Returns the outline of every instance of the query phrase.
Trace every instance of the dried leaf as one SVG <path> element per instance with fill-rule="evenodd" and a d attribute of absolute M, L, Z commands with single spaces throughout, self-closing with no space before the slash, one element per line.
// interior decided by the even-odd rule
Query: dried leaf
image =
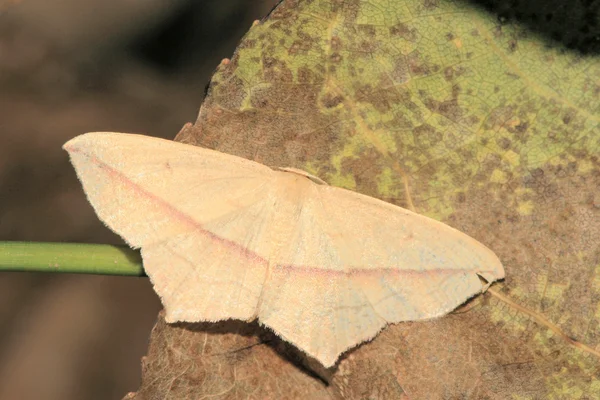
<path fill-rule="evenodd" d="M 599 358 L 590 352 L 600 347 L 600 202 L 597 189 L 600 185 L 598 110 L 600 106 L 600 64 L 596 55 L 585 56 L 558 48 L 518 26 L 501 24 L 492 16 L 465 3 L 409 0 L 405 1 L 285 1 L 264 21 L 252 27 L 231 60 L 220 65 L 195 126 L 185 126 L 177 139 L 268 164 L 304 169 L 333 184 L 389 201 L 448 223 L 492 248 L 504 262 L 507 277 L 501 293 L 524 310 L 489 295 L 479 297 L 459 311 L 439 320 L 391 325 L 371 342 L 348 354 L 328 379 L 330 395 L 345 398 L 398 398 L 402 392 L 413 398 L 552 398 L 600 398 Z M 168 387 L 170 376 L 161 377 L 151 366 L 165 364 L 182 328 L 164 329 L 169 345 L 155 336 L 140 393 L 181 398 L 180 390 Z M 287 388 L 292 399 L 304 385 L 305 370 L 297 369 L 277 379 L 278 388 Z M 280 366 L 278 353 L 259 353 L 262 364 Z M 196 356 L 179 369 L 180 377 L 188 379 L 188 369 L 204 360 Z M 225 362 L 204 371 L 218 381 Z M 209 392 L 198 384 L 193 395 L 200 398 Z M 191 339 L 197 347 L 206 339 L 203 332 Z M 163 392 L 151 391 L 158 384 L 154 379 L 162 380 Z M 266 381 L 254 382 L 258 391 L 267 387 Z M 256 398 L 271 397 L 265 388 Z M 219 398 L 236 398 L 240 394 L 224 394 Z"/>

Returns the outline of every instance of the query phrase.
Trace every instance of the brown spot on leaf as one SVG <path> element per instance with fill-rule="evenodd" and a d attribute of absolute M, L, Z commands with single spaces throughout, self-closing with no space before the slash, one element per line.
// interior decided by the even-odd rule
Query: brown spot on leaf
<path fill-rule="evenodd" d="M 396 104 L 400 104 L 404 102 L 409 102 L 410 96 L 406 89 L 398 88 L 392 90 L 388 89 L 381 89 L 375 88 L 368 84 L 358 88 L 356 91 L 356 101 L 370 103 L 380 112 L 386 112 L 393 108 Z"/>
<path fill-rule="evenodd" d="M 224 77 L 229 79 L 226 80 L 227 84 L 220 84 L 215 85 L 214 80 L 212 86 L 211 84 L 210 94 L 216 98 L 227 97 L 227 101 L 233 108 L 237 108 L 241 107 L 244 101 L 246 96 L 245 92 L 239 90 L 244 87 L 245 83 L 235 75 L 223 74 Z M 231 90 L 230 94 L 228 96 L 228 90 Z"/>
<path fill-rule="evenodd" d="M 379 44 L 377 40 L 362 40 L 359 46 L 359 49 L 361 53 L 365 53 L 365 54 L 368 58 L 373 53 L 379 48 Z"/>
<path fill-rule="evenodd" d="M 392 36 L 398 36 L 406 40 L 411 42 L 415 42 L 418 37 L 416 28 L 410 28 L 406 25 L 400 22 L 390 27 L 389 31 Z"/>
<path fill-rule="evenodd" d="M 332 51 L 337 52 L 341 51 L 343 48 L 343 43 L 341 39 L 337 36 L 332 36 L 330 42 L 330 47 Z"/>
<path fill-rule="evenodd" d="M 442 140 L 443 136 L 441 132 L 437 131 L 434 127 L 428 124 L 424 124 L 414 128 L 413 133 L 417 146 L 424 148 L 428 148 L 438 143 Z"/>
<path fill-rule="evenodd" d="M 437 8 L 438 8 L 439 4 L 439 0 L 423 0 L 423 4 L 425 8 L 425 9 L 430 10 Z"/>
<path fill-rule="evenodd" d="M 425 106 L 433 112 L 440 114 L 453 121 L 458 121 L 463 114 L 463 110 L 458 104 L 458 94 L 460 91 L 460 87 L 455 84 L 452 88 L 452 98 L 447 100 L 441 101 L 429 98 L 425 99 L 424 102 Z"/>
<path fill-rule="evenodd" d="M 507 130 L 512 133 L 517 133 L 515 134 L 521 135 L 528 131 L 527 130 L 529 126 L 529 122 L 527 121 L 522 121 L 513 127 L 509 126 L 507 126 Z"/>
<path fill-rule="evenodd" d="M 360 11 L 361 1 L 363 0 L 330 0 L 331 11 L 336 14 L 343 15 L 346 20 L 347 24 L 353 24 L 355 21 Z"/>
<path fill-rule="evenodd" d="M 503 33 L 502 25 L 496 25 L 494 29 L 492 30 L 493 32 L 494 37 L 497 39 L 501 38 L 504 34 Z"/>
<path fill-rule="evenodd" d="M 480 121 L 480 117 L 474 114 L 473 114 L 464 119 L 464 122 L 471 126 L 476 125 L 478 125 Z"/>
<path fill-rule="evenodd" d="M 374 26 L 372 25 L 365 24 L 361 24 L 357 26 L 357 28 L 360 34 L 365 34 L 369 36 L 375 36 L 376 34 L 376 30 Z"/>
<path fill-rule="evenodd" d="M 505 137 L 503 137 L 498 139 L 497 138 L 496 144 L 497 142 L 498 146 L 504 150 L 505 150 L 509 149 L 511 144 L 511 140 Z"/>
<path fill-rule="evenodd" d="M 412 121 L 402 112 L 395 112 L 391 122 L 391 125 L 400 130 L 407 130 L 412 129 L 414 125 Z"/>
<path fill-rule="evenodd" d="M 362 150 L 357 157 L 347 157 L 342 162 L 342 170 L 347 173 L 353 176 L 356 183 L 356 191 L 363 193 L 378 193 L 377 178 L 381 173 L 384 160 L 381 154 L 372 147 L 367 147 Z"/>
<path fill-rule="evenodd" d="M 326 108 L 332 108 L 338 105 L 343 102 L 343 97 L 339 95 L 333 95 L 328 93 L 324 95 L 321 99 L 322 105 Z"/>
<path fill-rule="evenodd" d="M 298 69 L 297 74 L 297 78 L 299 83 L 304 84 L 321 84 L 323 79 L 321 75 L 317 75 L 314 71 L 309 68 L 305 66 L 303 66 Z"/>
<path fill-rule="evenodd" d="M 485 128 L 489 130 L 495 130 L 500 127 L 504 127 L 506 124 L 514 114 L 514 106 L 500 106 L 491 110 L 490 114 L 485 123 Z"/>
<path fill-rule="evenodd" d="M 566 125 L 569 125 L 575 116 L 576 115 L 576 111 L 572 109 L 569 109 L 569 110 L 565 112 L 562 118 L 562 122 Z"/>
<path fill-rule="evenodd" d="M 451 81 L 455 79 L 456 77 L 460 77 L 462 75 L 466 72 L 466 68 L 463 66 L 449 66 L 444 69 L 444 76 L 447 81 Z"/>
<path fill-rule="evenodd" d="M 535 179 L 540 179 L 544 176 L 544 172 L 543 168 L 536 168 L 531 171 L 531 176 Z"/>
<path fill-rule="evenodd" d="M 264 55 L 262 63 L 263 67 L 263 75 L 266 81 L 287 82 L 293 81 L 293 75 L 286 63 L 276 58 Z"/>
<path fill-rule="evenodd" d="M 454 71 L 452 67 L 451 66 L 444 68 L 444 76 L 447 81 L 450 81 L 454 79 Z"/>
<path fill-rule="evenodd" d="M 254 39 L 243 39 L 239 45 L 238 48 L 247 49 L 251 49 L 255 47 L 256 45 L 256 40 Z"/>
<path fill-rule="evenodd" d="M 425 60 L 421 58 L 421 55 L 417 49 L 406 56 L 407 63 L 409 67 L 410 71 L 412 75 L 421 76 L 425 76 L 431 74 L 432 68 Z"/>
<path fill-rule="evenodd" d="M 313 44 L 309 41 L 303 40 L 295 40 L 288 49 L 288 54 L 293 55 L 303 54 L 307 54 L 310 49 L 311 49 Z"/>
<path fill-rule="evenodd" d="M 342 60 L 342 56 L 337 52 L 333 53 L 332 53 L 329 58 L 330 62 L 334 63 L 335 64 L 339 64 Z"/>
<path fill-rule="evenodd" d="M 394 81 L 394 83 L 402 83 L 408 81 L 410 77 L 409 67 L 404 57 L 396 57 L 394 60 L 394 67 L 391 73 L 391 77 Z"/>

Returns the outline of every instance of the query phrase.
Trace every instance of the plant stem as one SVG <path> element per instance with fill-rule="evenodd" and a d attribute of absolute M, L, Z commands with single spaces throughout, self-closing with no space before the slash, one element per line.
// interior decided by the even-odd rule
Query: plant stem
<path fill-rule="evenodd" d="M 89 274 L 131 276 L 145 276 L 139 251 L 131 249 L 126 246 L 119 246 L 96 244 L 23 242 L 0 242 L 0 271 L 41 272 Z"/>

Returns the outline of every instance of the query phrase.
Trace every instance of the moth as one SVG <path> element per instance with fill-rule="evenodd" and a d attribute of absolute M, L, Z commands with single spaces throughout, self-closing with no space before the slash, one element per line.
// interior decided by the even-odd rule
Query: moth
<path fill-rule="evenodd" d="M 467 235 L 440 222 L 386 202 L 352 191 L 328 185 L 308 173 L 290 168 L 279 170 L 246 159 L 199 147 L 141 135 L 94 131 L 77 137 L 64 144 L 89 200 L 101 220 L 134 248 L 141 248 L 144 267 L 165 307 L 167 322 L 185 321 L 258 320 L 284 339 L 318 360 L 326 367 L 332 367 L 344 351 L 372 338 L 389 323 L 430 319 L 443 316 L 505 275 L 500 259 L 490 249 Z"/>

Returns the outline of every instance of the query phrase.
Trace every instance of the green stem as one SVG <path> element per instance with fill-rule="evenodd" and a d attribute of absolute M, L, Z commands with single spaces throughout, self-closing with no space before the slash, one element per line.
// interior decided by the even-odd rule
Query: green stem
<path fill-rule="evenodd" d="M 119 246 L 95 244 L 60 243 L 18 242 L 0 242 L 0 271 L 43 272 L 92 274 L 107 275 L 138 276 L 145 276 L 139 251 L 131 249 L 125 246 Z"/>

